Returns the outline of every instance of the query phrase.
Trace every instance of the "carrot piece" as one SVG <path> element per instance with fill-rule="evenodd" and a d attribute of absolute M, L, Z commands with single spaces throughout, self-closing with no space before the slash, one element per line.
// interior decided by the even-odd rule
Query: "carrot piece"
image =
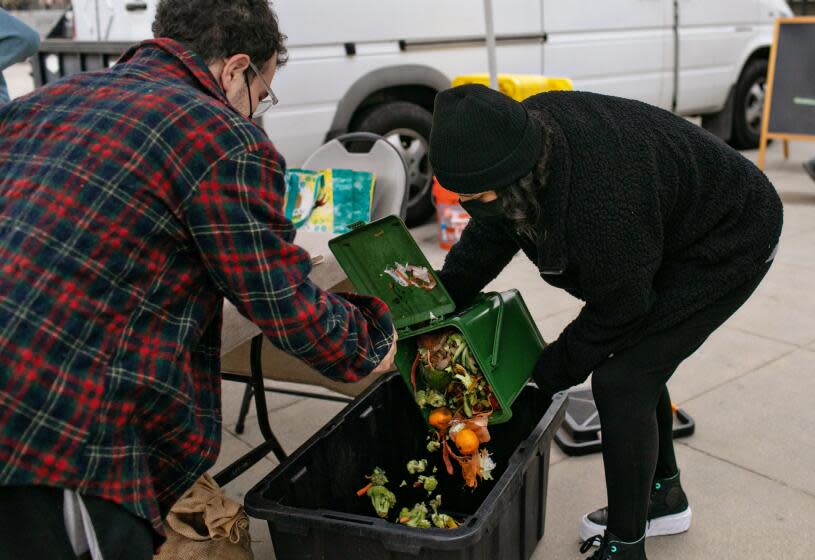
<path fill-rule="evenodd" d="M 372 483 L 368 483 L 368 484 L 356 492 L 357 496 L 362 496 L 366 494 L 367 492 L 373 485 Z"/>
<path fill-rule="evenodd" d="M 418 367 L 420 361 L 420 357 L 418 353 L 417 354 L 411 369 L 411 382 L 413 389 L 415 395 L 417 389 L 416 386 L 416 375 Z"/>
<path fill-rule="evenodd" d="M 443 452 L 443 461 L 445 465 L 447 471 L 449 475 L 453 475 L 454 469 L 452 463 L 450 459 L 451 451 L 448 443 L 445 438 L 442 442 Z"/>

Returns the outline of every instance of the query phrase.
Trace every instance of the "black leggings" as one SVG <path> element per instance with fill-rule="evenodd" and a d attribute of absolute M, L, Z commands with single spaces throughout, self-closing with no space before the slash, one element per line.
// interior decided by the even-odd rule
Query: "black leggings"
<path fill-rule="evenodd" d="M 666 478 L 677 472 L 672 436 L 673 417 L 670 397 L 665 384 L 683 360 L 697 350 L 713 331 L 723 324 L 753 293 L 771 266 L 769 262 L 753 279 L 670 330 L 650 336 L 634 346 L 618 353 L 595 369 L 592 379 L 592 388 L 602 427 L 603 455 L 609 507 L 608 531 L 623 541 L 635 541 L 644 535 L 650 494 L 654 478 Z"/>

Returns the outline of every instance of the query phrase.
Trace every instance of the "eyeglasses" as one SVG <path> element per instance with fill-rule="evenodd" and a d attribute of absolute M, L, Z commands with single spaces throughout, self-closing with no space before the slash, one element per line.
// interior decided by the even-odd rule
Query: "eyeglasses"
<path fill-rule="evenodd" d="M 252 100 L 250 84 L 248 76 L 244 75 L 247 87 L 249 89 L 250 99 L 250 113 L 249 118 L 253 118 L 255 116 L 260 116 L 267 112 L 271 107 L 277 105 L 279 101 L 269 85 L 264 80 L 260 72 L 254 64 L 249 60 L 249 66 L 256 75 L 263 85 L 267 93 L 267 97 L 260 101 L 255 109 L 252 111 Z"/>

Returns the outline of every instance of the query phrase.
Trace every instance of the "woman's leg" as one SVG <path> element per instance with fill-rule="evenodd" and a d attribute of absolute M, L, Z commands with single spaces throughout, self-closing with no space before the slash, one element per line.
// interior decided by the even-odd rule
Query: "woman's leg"
<path fill-rule="evenodd" d="M 678 471 L 673 442 L 673 411 L 670 396 L 666 385 L 664 387 L 658 400 L 656 411 L 656 416 L 658 428 L 659 442 L 657 463 L 656 466 L 655 479 L 661 479 L 673 477 Z"/>
<path fill-rule="evenodd" d="M 675 466 L 672 443 L 668 435 L 670 399 L 665 384 L 681 362 L 689 356 L 749 298 L 771 266 L 768 261 L 755 277 L 726 296 L 670 330 L 649 336 L 634 346 L 619 352 L 595 369 L 592 379 L 592 387 L 602 427 L 603 454 L 608 496 L 608 531 L 623 541 L 635 541 L 644 534 L 651 488 L 660 452 L 660 424 L 666 433 L 663 468 Z"/>
<path fill-rule="evenodd" d="M 637 372 L 624 354 L 610 360 L 594 373 L 592 387 L 602 427 L 603 456 L 608 498 L 608 531 L 620 540 L 630 542 L 638 540 L 645 532 L 650 496 L 660 448 L 660 434 L 656 408 L 664 387 L 664 380 L 672 374 L 675 367 L 657 372 Z"/>

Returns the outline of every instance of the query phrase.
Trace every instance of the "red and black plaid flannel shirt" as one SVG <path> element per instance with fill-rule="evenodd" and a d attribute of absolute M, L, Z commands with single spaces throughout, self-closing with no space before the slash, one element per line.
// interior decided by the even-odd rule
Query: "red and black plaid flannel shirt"
<path fill-rule="evenodd" d="M 113 69 L 73 76 L 0 108 L 0 485 L 43 485 L 68 488 L 116 502 L 161 530 L 161 519 L 180 494 L 214 463 L 219 451 L 221 428 L 219 358 L 222 298 L 228 298 L 280 348 L 303 359 L 331 378 L 353 381 L 369 373 L 386 353 L 392 339 L 392 322 L 383 303 L 370 297 L 329 295 L 309 282 L 310 255 L 292 243 L 295 231 L 282 214 L 284 162 L 262 130 L 231 107 L 202 59 L 171 40 L 152 40 L 132 48 Z"/>

